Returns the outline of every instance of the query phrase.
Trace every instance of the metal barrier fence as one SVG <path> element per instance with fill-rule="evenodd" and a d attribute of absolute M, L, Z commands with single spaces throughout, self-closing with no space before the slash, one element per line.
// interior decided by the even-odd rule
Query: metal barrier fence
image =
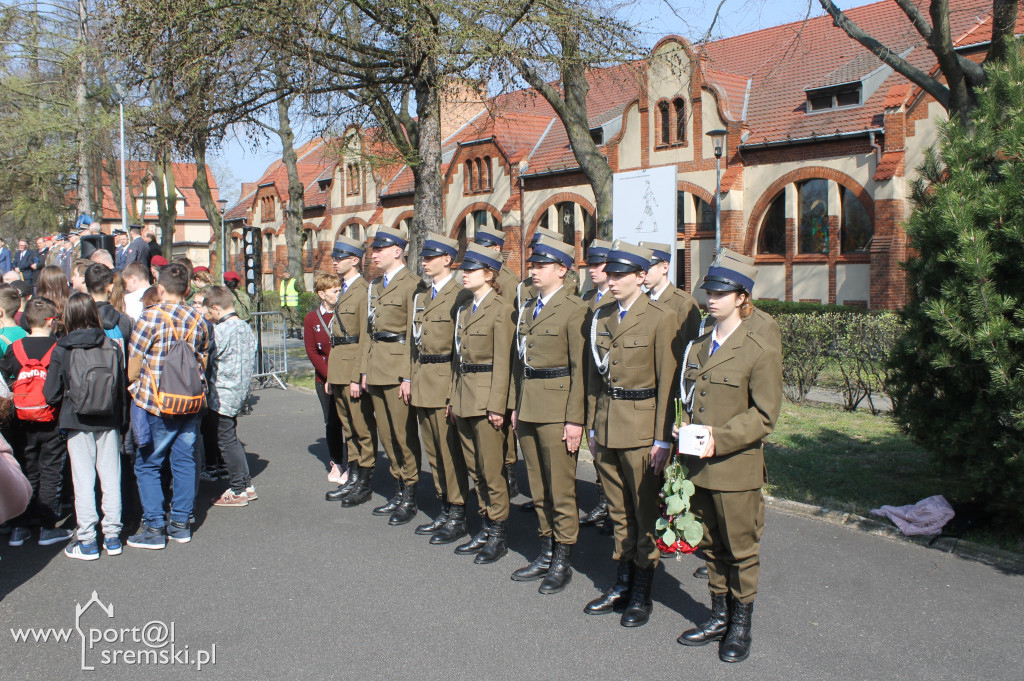
<path fill-rule="evenodd" d="M 288 373 L 288 360 L 286 340 L 285 316 L 279 311 L 272 312 L 256 312 L 251 315 L 257 342 L 256 368 L 252 378 L 258 387 L 265 387 L 275 381 L 283 389 L 287 389 L 283 379 Z"/>

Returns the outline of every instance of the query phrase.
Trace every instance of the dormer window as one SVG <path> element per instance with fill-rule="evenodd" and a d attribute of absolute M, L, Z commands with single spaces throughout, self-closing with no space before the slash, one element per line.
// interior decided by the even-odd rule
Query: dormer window
<path fill-rule="evenodd" d="M 806 91 L 807 99 L 807 112 L 811 113 L 856 107 L 861 105 L 862 83 L 859 81 L 830 87 L 810 89 Z"/>
<path fill-rule="evenodd" d="M 591 138 L 595 144 L 600 146 L 604 144 L 604 130 L 600 127 L 596 127 L 589 130 Z"/>

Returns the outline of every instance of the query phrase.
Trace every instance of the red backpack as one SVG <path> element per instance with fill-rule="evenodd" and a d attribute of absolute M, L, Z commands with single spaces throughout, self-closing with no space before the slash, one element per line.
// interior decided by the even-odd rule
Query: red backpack
<path fill-rule="evenodd" d="M 25 353 L 23 343 L 20 339 L 11 345 L 13 353 L 22 366 L 11 388 L 17 418 L 24 421 L 37 422 L 53 422 L 56 418 L 56 410 L 46 402 L 43 391 L 54 346 L 40 359 L 29 359 Z"/>

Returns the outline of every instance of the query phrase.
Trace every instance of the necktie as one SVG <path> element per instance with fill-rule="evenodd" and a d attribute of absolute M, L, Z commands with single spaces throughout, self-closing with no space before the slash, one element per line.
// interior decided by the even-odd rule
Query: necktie
<path fill-rule="evenodd" d="M 349 285 L 347 282 L 343 282 L 342 291 L 343 296 L 346 292 L 347 294 L 347 289 Z"/>
<path fill-rule="evenodd" d="M 543 300 L 539 299 L 538 299 L 534 314 L 533 313 L 533 318 L 536 319 L 544 304 Z"/>
<path fill-rule="evenodd" d="M 713 340 L 712 343 L 709 355 L 713 355 L 720 346 L 720 344 L 715 340 Z"/>
<path fill-rule="evenodd" d="M 478 303 L 474 303 L 472 311 L 474 313 L 476 312 L 478 305 Z"/>
<path fill-rule="evenodd" d="M 598 303 L 599 304 L 603 294 L 601 291 L 598 291 L 596 297 L 596 303 Z"/>
<path fill-rule="evenodd" d="M 383 280 L 383 288 L 387 288 L 389 282 L 388 277 L 387 275 L 384 275 Z"/>
<path fill-rule="evenodd" d="M 620 310 L 619 314 L 619 318 L 620 322 L 623 320 L 628 311 L 629 310 Z"/>
<path fill-rule="evenodd" d="M 432 292 L 431 299 L 433 299 L 436 297 L 437 293 L 437 289 L 433 287 L 432 288 Z"/>

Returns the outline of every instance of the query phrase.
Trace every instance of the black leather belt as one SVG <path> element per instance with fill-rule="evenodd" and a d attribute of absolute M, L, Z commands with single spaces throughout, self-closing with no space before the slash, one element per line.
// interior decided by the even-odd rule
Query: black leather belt
<path fill-rule="evenodd" d="M 418 357 L 418 361 L 422 364 L 437 364 L 450 362 L 452 358 L 452 353 L 439 355 L 428 355 L 420 354 Z"/>
<path fill-rule="evenodd" d="M 536 369 L 529 367 L 524 367 L 524 377 L 528 379 L 535 379 L 556 378 L 569 376 L 570 372 L 569 367 L 563 367 L 544 369 Z"/>
<path fill-rule="evenodd" d="M 493 369 L 493 364 L 473 364 L 461 363 L 459 366 L 460 373 L 476 373 L 491 372 Z"/>
<path fill-rule="evenodd" d="M 657 393 L 657 388 L 637 389 L 626 389 L 619 387 L 606 386 L 605 392 L 614 400 L 643 400 L 656 397 Z"/>
<path fill-rule="evenodd" d="M 383 342 L 390 343 L 399 342 L 404 343 L 406 339 L 406 334 L 402 333 L 380 332 L 375 332 L 371 334 L 371 339 L 375 342 Z"/>
<path fill-rule="evenodd" d="M 332 336 L 332 347 L 343 345 L 356 344 L 359 340 L 359 336 Z"/>

